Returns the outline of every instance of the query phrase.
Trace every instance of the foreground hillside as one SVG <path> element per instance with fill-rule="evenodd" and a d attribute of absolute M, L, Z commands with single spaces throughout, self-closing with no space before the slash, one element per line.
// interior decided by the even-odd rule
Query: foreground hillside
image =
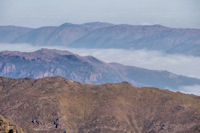
<path fill-rule="evenodd" d="M 111 48 L 134 49 L 138 49 L 157 50 L 169 53 L 181 54 L 197 56 L 200 56 L 200 29 L 186 29 L 170 28 L 159 25 L 124 25 L 126 24 L 116 25 L 107 23 L 91 22 L 93 23 L 79 24 L 74 24 L 66 23 L 59 26 L 50 26 L 42 27 L 34 29 L 21 27 L 11 26 L 0 26 L 0 43 L 26 43 L 39 46 L 49 45 L 50 46 L 60 46 L 80 48 Z"/>
<path fill-rule="evenodd" d="M 22 129 L 18 127 L 18 126 L 11 122 L 7 120 L 3 117 L 0 115 L 0 133 L 23 133 Z"/>
<path fill-rule="evenodd" d="M 114 83 L 118 82 L 127 81 L 136 86 L 152 86 L 160 88 L 166 88 L 174 90 L 179 90 L 183 86 L 189 86 L 196 85 L 200 84 L 200 80 L 198 79 L 177 75 L 166 71 L 161 71 L 149 70 L 141 68 L 129 66 L 126 66 L 114 63 L 111 64 L 103 62 L 91 56 L 85 56 L 87 57 L 77 55 L 67 51 L 54 50 L 48 49 L 43 49 L 33 52 L 12 52 L 8 51 L 0 52 L 0 76 L 16 78 L 23 78 L 27 77 L 32 78 L 41 78 L 51 76 L 60 76 L 65 77 L 69 79 L 84 83 L 100 84 L 105 83 Z"/>
<path fill-rule="evenodd" d="M 197 96 L 171 92 L 166 90 L 162 90 L 155 88 L 139 88 L 131 86 L 129 83 L 125 82 L 114 84 L 95 85 L 83 84 L 59 77 L 46 78 L 40 79 L 11 79 L 2 77 L 0 80 L 0 114 L 9 119 L 15 122 L 27 132 L 42 133 L 60 132 L 63 133 L 200 133 L 200 97 Z"/>

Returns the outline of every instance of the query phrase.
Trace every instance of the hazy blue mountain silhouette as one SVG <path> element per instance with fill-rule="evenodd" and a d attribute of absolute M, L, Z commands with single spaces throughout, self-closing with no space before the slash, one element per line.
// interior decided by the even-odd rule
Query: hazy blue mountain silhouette
<path fill-rule="evenodd" d="M 189 55 L 200 56 L 200 29 L 188 29 L 170 28 L 159 25 L 148 25 L 144 26 L 140 25 L 127 25 L 123 24 L 119 25 L 109 24 L 111 23 L 91 22 L 93 23 L 80 24 L 76 24 L 66 23 L 59 26 L 42 27 L 34 29 L 21 27 L 5 26 L 0 26 L 0 43 L 28 43 L 34 45 L 38 45 L 42 46 L 47 45 L 62 46 L 80 48 L 111 48 L 134 49 L 138 49 L 157 50 L 169 53 L 173 53 L 184 54 Z"/>

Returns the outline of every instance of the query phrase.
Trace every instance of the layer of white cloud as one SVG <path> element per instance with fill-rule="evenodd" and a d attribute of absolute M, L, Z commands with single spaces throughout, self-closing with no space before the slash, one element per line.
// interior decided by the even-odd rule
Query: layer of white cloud
<path fill-rule="evenodd" d="M 96 57 L 104 61 L 109 62 L 115 62 L 120 63 L 126 65 L 141 67 L 149 69 L 158 70 L 166 70 L 177 74 L 184 75 L 192 77 L 200 78 L 200 67 L 199 69 L 200 63 L 200 57 L 187 56 L 181 55 L 175 55 L 165 54 L 157 51 L 137 50 L 131 50 L 111 49 L 70 49 L 70 51 L 74 52 L 80 55 L 91 55 Z"/>
<path fill-rule="evenodd" d="M 187 94 L 192 94 L 200 96 L 200 85 L 195 85 L 191 86 L 186 86 L 180 87 L 180 92 Z"/>

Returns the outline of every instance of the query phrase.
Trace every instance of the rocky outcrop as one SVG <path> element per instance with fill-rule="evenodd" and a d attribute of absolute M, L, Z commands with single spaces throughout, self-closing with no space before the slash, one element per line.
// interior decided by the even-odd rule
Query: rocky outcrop
<path fill-rule="evenodd" d="M 0 115 L 0 133 L 23 133 L 22 129 L 20 128 L 15 124 L 7 120 Z"/>

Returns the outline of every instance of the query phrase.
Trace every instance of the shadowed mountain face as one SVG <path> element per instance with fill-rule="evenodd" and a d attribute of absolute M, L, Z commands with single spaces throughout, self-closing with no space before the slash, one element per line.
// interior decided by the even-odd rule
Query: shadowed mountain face
<path fill-rule="evenodd" d="M 200 29 L 182 29 L 170 28 L 159 25 L 145 26 L 121 25 L 116 25 L 105 23 L 93 22 L 95 23 L 91 23 L 81 24 L 80 25 L 67 23 L 57 27 L 43 27 L 36 29 L 23 28 L 17 27 L 14 28 L 1 26 L 0 29 L 0 42 L 15 43 L 28 43 L 34 45 L 38 45 L 43 46 L 45 45 L 62 46 L 80 48 L 107 48 L 138 49 L 157 50 L 169 53 L 173 53 L 184 54 L 189 55 L 200 56 Z"/>
<path fill-rule="evenodd" d="M 187 95 L 154 88 L 137 88 L 130 85 L 129 83 L 125 82 L 114 84 L 95 85 L 83 84 L 59 77 L 54 78 L 32 79 L 18 79 L 0 78 L 0 113 L 7 118 L 18 123 L 26 132 L 43 133 L 59 132 L 64 133 L 125 133 L 200 133 L 200 97 L 192 95 Z"/>
<path fill-rule="evenodd" d="M 11 43 L 17 38 L 20 36 L 22 36 L 28 33 L 33 30 L 34 30 L 34 29 L 22 27 L 12 26 L 0 26 L 0 42 L 3 43 Z"/>
<path fill-rule="evenodd" d="M 136 67 L 126 66 L 118 64 L 112 63 L 111 64 L 103 62 L 91 56 L 79 56 L 67 51 L 63 51 L 46 49 L 42 49 L 37 51 L 28 53 L 24 52 L 10 52 L 8 51 L 0 52 L 0 76 L 10 77 L 15 78 L 23 78 L 27 77 L 32 78 L 40 78 L 52 76 L 60 76 L 84 83 L 91 83 L 95 84 L 108 83 L 114 83 L 118 82 L 127 81 L 131 83 L 136 86 L 152 86 L 162 88 L 166 88 L 174 90 L 178 90 L 182 86 L 190 86 L 200 84 L 200 80 L 198 79 L 181 76 L 170 73 L 165 71 L 161 71 L 149 70 Z"/>

